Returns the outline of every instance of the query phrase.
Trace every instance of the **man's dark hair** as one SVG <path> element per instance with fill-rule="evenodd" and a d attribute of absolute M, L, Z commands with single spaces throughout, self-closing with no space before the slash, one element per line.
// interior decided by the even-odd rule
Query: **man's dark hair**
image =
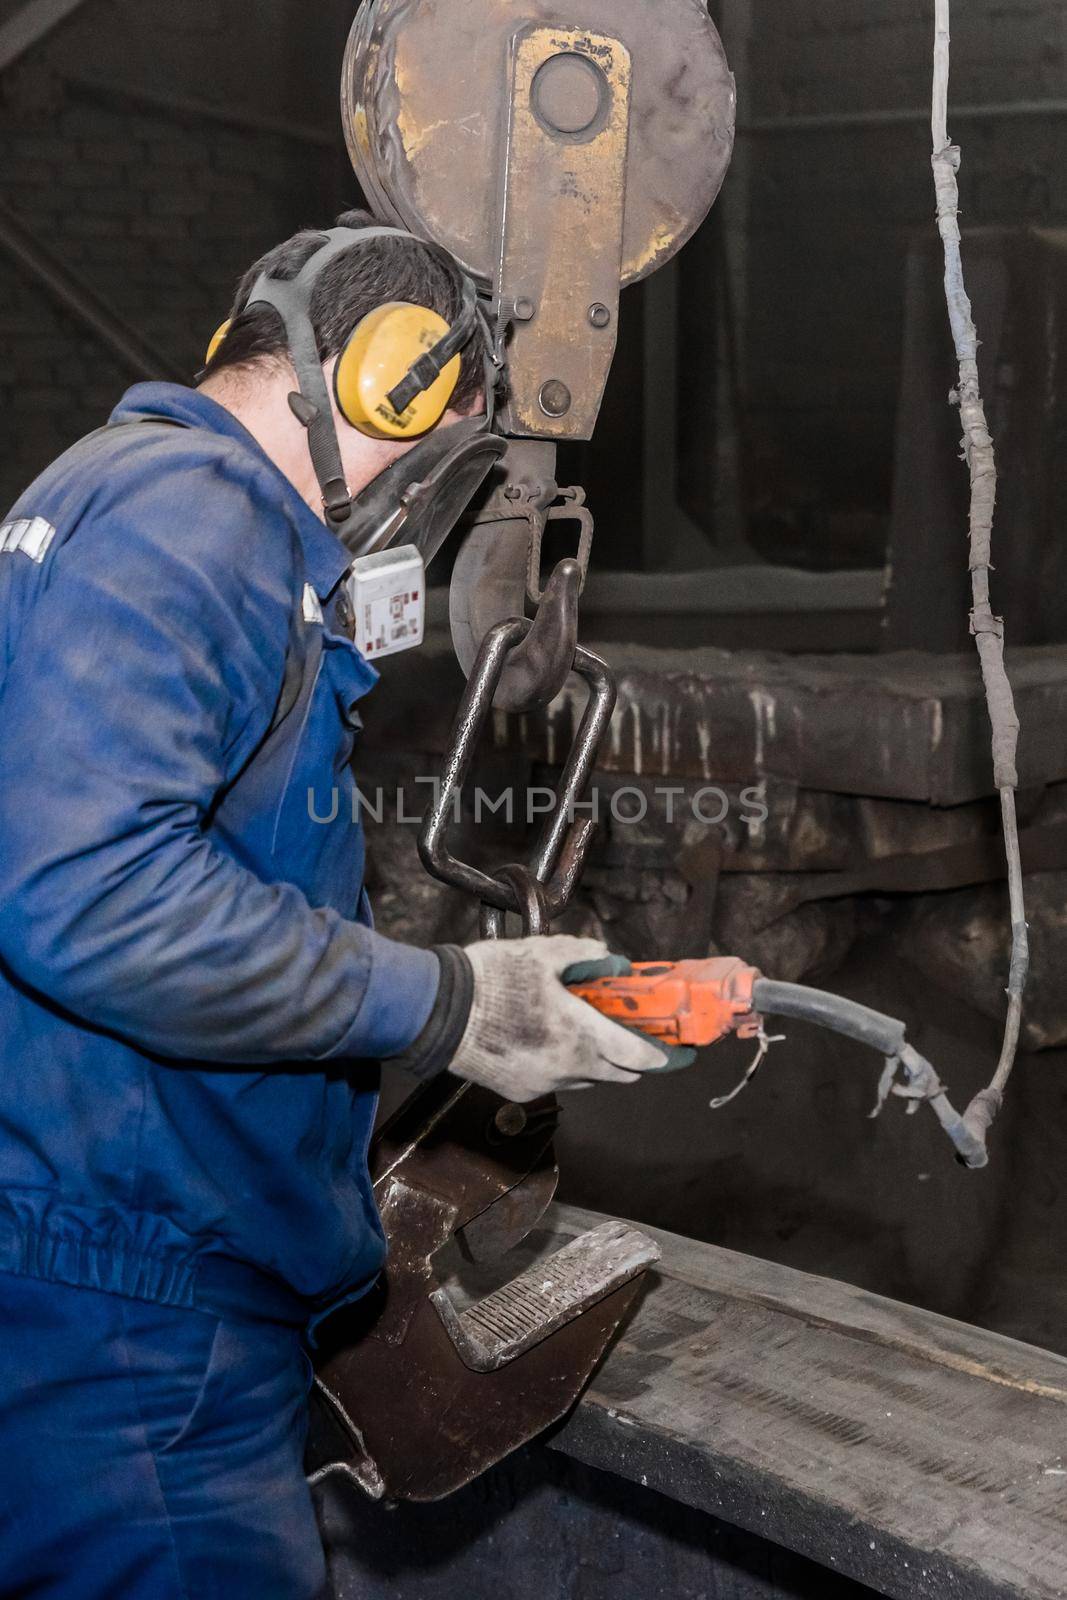
<path fill-rule="evenodd" d="M 451 324 L 459 315 L 463 301 L 459 277 L 419 240 L 389 236 L 347 249 L 329 262 L 315 284 L 311 304 L 311 317 L 322 362 L 339 353 L 359 321 L 379 306 L 392 300 L 429 306 Z M 283 321 L 272 307 L 261 305 L 241 311 L 257 279 L 265 272 L 285 280 L 294 279 L 313 254 L 326 242 L 323 233 L 305 230 L 268 252 L 243 275 L 235 296 L 232 326 L 203 376 L 212 376 L 262 360 L 284 356 L 288 348 Z M 463 412 L 485 392 L 484 349 L 477 335 L 463 351 L 461 374 L 450 405 Z M 358 229 L 378 224 L 368 212 L 357 210 L 341 214 L 336 225 Z"/>

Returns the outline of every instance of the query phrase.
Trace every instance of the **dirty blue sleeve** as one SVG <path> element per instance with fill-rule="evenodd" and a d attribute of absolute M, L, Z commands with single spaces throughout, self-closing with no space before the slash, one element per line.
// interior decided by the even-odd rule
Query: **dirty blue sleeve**
<path fill-rule="evenodd" d="M 53 555 L 46 585 L 30 610 L 0 696 L 0 958 L 24 985 L 74 1017 L 169 1058 L 262 1064 L 400 1054 L 415 1040 L 432 1009 L 440 972 L 435 954 L 396 943 L 328 910 L 313 909 L 296 886 L 266 884 L 212 844 L 203 827 L 220 792 L 240 772 L 268 727 L 282 679 L 296 579 L 290 532 L 266 499 L 257 507 L 254 485 L 235 483 L 202 464 L 186 475 L 172 470 L 110 495 L 104 486 L 70 539 Z"/>

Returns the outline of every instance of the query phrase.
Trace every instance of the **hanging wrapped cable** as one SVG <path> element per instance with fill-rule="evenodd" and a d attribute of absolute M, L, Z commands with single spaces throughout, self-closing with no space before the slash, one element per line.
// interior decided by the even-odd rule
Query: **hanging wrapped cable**
<path fill-rule="evenodd" d="M 1012 938 L 1007 1017 L 999 1061 L 991 1082 L 973 1100 L 962 1118 L 971 1137 L 984 1147 L 986 1136 L 1000 1108 L 1017 1053 L 1029 959 L 1029 951 L 1015 797 L 1018 781 L 1016 762 L 1019 723 L 1005 666 L 1003 621 L 992 612 L 990 594 L 991 542 L 997 487 L 995 454 L 980 389 L 977 333 L 963 273 L 957 176 L 961 162 L 961 149 L 950 141 L 947 128 L 950 63 L 951 0 L 936 0 L 932 119 L 933 163 L 939 231 L 944 245 L 946 303 L 959 366 L 959 388 L 953 399 L 960 407 L 964 455 L 970 474 L 969 560 L 973 600 L 970 623 L 978 650 L 991 725 L 994 779 L 1000 797 L 1009 889 Z"/>

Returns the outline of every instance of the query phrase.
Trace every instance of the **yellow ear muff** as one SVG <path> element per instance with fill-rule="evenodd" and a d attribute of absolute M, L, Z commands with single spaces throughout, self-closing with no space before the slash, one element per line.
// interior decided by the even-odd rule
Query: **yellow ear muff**
<path fill-rule="evenodd" d="M 221 324 L 212 337 L 208 347 L 204 363 L 205 367 L 210 366 L 229 332 L 232 325 L 232 319 L 228 319 Z"/>
<path fill-rule="evenodd" d="M 446 411 L 459 379 L 462 358 L 458 355 L 449 362 L 435 382 L 398 415 L 390 405 L 387 396 L 401 382 L 415 362 L 438 343 L 450 329 L 448 323 L 434 310 L 404 302 L 391 302 L 378 308 L 359 323 L 338 358 L 333 383 L 339 410 L 350 425 L 369 437 L 381 439 L 412 439 L 429 431 Z"/>

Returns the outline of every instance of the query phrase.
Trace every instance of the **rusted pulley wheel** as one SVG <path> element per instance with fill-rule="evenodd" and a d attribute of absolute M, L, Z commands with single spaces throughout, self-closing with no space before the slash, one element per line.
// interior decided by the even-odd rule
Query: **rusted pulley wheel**
<path fill-rule="evenodd" d="M 365 0 L 352 29 L 343 73 L 342 114 L 351 159 L 369 200 L 380 215 L 447 247 L 486 285 L 495 279 L 501 203 L 501 165 L 507 141 L 511 88 L 510 61 L 516 37 L 532 27 L 580 28 L 621 40 L 633 59 L 633 75 L 620 281 L 624 286 L 650 274 L 678 251 L 703 220 L 717 196 L 731 158 L 736 96 L 724 49 L 702 0 L 522 0 Z M 596 60 L 578 55 L 563 38 L 560 51 L 534 86 L 537 116 L 564 137 L 579 143 L 603 112 Z"/>

